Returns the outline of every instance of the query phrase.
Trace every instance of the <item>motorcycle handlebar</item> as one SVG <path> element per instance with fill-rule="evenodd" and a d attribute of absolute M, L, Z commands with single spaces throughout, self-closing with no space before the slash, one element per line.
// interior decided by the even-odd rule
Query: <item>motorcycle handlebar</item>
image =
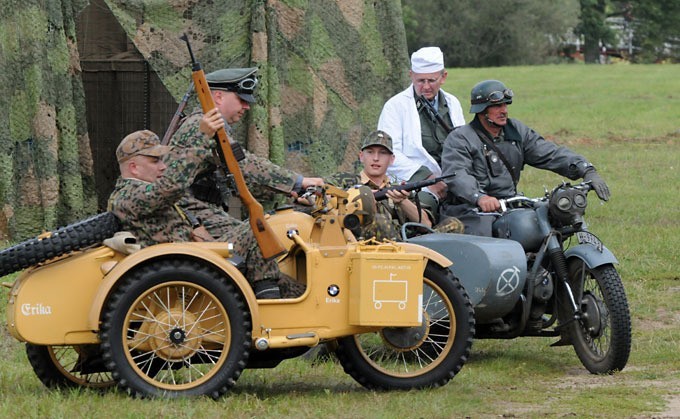
<path fill-rule="evenodd" d="M 538 198 L 531 198 L 519 195 L 513 197 L 498 199 L 500 206 L 500 210 L 495 212 L 477 212 L 481 215 L 500 215 L 507 212 L 508 208 L 515 208 L 519 204 L 524 203 L 533 204 L 544 200 L 549 196 L 546 190 L 546 196 Z M 583 182 L 573 185 L 568 185 L 572 188 L 584 191 L 586 194 L 592 189 L 592 185 L 588 182 Z M 563 182 L 562 186 L 567 185 Z"/>

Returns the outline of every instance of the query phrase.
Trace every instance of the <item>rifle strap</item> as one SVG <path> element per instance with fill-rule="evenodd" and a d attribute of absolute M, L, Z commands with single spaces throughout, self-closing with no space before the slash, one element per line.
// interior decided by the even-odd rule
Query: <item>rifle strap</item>
<path fill-rule="evenodd" d="M 422 223 L 422 209 L 421 202 L 419 198 L 419 194 L 420 190 L 416 190 L 415 193 L 416 191 L 414 198 L 414 202 L 416 206 L 418 215 L 418 223 Z"/>
<path fill-rule="evenodd" d="M 474 128 L 480 139 L 483 143 L 497 153 L 498 156 L 506 167 L 512 178 L 515 189 L 519 181 L 519 179 L 512 165 L 508 161 L 504 154 L 498 148 L 494 143 L 492 138 L 485 132 L 476 127 Z"/>
<path fill-rule="evenodd" d="M 422 96 L 417 96 L 416 102 L 416 106 L 419 112 L 422 108 L 435 124 L 439 124 L 444 130 L 448 135 L 453 129 L 442 117 L 439 113 L 429 101 Z"/>

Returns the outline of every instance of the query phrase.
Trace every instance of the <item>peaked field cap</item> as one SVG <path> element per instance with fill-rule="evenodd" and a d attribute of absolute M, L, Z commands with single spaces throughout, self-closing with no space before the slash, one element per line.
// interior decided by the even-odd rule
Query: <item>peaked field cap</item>
<path fill-rule="evenodd" d="M 392 142 L 391 136 L 383 131 L 377 130 L 369 134 L 363 139 L 362 143 L 361 150 L 371 146 L 382 146 L 386 148 L 391 153 L 393 153 Z"/>
<path fill-rule="evenodd" d="M 140 130 L 130 134 L 123 139 L 116 150 L 116 157 L 118 162 L 121 163 L 137 155 L 142 155 L 155 157 L 159 157 L 164 155 L 170 151 L 171 147 L 161 145 L 159 137 L 154 132 L 147 130 Z"/>
<path fill-rule="evenodd" d="M 234 92 L 242 99 L 248 102 L 252 103 L 256 102 L 254 93 L 258 83 L 257 75 L 258 67 L 251 67 L 249 68 L 230 68 L 218 70 L 210 73 L 206 75 L 206 80 L 210 88 L 214 90 L 221 90 Z"/>
<path fill-rule="evenodd" d="M 415 73 L 432 73 L 444 70 L 444 64 L 443 53 L 439 47 L 424 47 L 412 53 L 411 60 L 411 70 Z"/>

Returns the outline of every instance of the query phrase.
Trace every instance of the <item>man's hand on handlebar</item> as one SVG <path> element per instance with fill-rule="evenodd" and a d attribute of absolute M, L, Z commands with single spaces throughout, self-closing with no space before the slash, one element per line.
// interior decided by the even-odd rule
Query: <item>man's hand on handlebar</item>
<path fill-rule="evenodd" d="M 479 198 L 477 202 L 477 206 L 481 209 L 482 212 L 492 212 L 497 211 L 501 208 L 499 200 L 497 198 L 486 195 L 484 195 Z"/>

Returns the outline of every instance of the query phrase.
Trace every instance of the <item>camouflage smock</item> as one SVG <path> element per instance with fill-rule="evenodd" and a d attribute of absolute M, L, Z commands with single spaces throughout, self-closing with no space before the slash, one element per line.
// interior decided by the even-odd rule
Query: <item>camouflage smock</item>
<path fill-rule="evenodd" d="M 122 229 L 129 231 L 135 235 L 142 246 L 147 246 L 159 243 L 191 241 L 192 226 L 180 214 L 173 205 L 183 196 L 209 152 L 201 149 L 190 148 L 184 150 L 181 157 L 171 162 L 163 175 L 156 181 L 152 183 L 137 179 L 119 177 L 108 201 L 108 209 L 120 220 Z"/>
<path fill-rule="evenodd" d="M 296 182 L 301 181 L 302 176 L 294 172 L 276 165 L 266 159 L 244 150 L 246 158 L 238 163 L 249 187 L 253 185 L 261 185 L 272 191 L 288 194 L 292 191 Z M 203 114 L 200 109 L 196 109 L 181 124 L 170 140 L 170 145 L 174 146 L 175 151 L 168 154 L 166 163 L 177 159 L 176 155 L 181 149 L 194 147 L 208 150 L 203 168 L 196 176 L 212 176 L 216 166 L 212 152 L 217 147 L 216 140 L 199 132 L 199 124 Z M 205 227 L 213 237 L 221 237 L 242 223 L 230 215 L 219 206 L 211 203 L 199 200 L 188 189 L 179 203 L 180 207 L 191 212 L 202 220 Z"/>
<path fill-rule="evenodd" d="M 210 151 L 205 149 L 186 148 L 175 154 L 176 158 L 170 161 L 164 174 L 156 181 L 152 183 L 132 178 L 119 178 L 109 199 L 108 208 L 121 222 L 122 229 L 129 231 L 136 236 L 143 247 L 166 242 L 190 242 L 193 226 L 180 213 L 176 205 L 185 194 L 197 173 L 203 168 Z M 234 245 L 234 252 L 244 258 L 246 267 L 244 273 L 247 279 L 253 282 L 269 278 L 278 278 L 280 272 L 275 260 L 265 261 L 250 226 L 229 216 L 228 223 L 231 227 L 226 234 L 214 238 L 218 241 L 229 242 Z"/>

